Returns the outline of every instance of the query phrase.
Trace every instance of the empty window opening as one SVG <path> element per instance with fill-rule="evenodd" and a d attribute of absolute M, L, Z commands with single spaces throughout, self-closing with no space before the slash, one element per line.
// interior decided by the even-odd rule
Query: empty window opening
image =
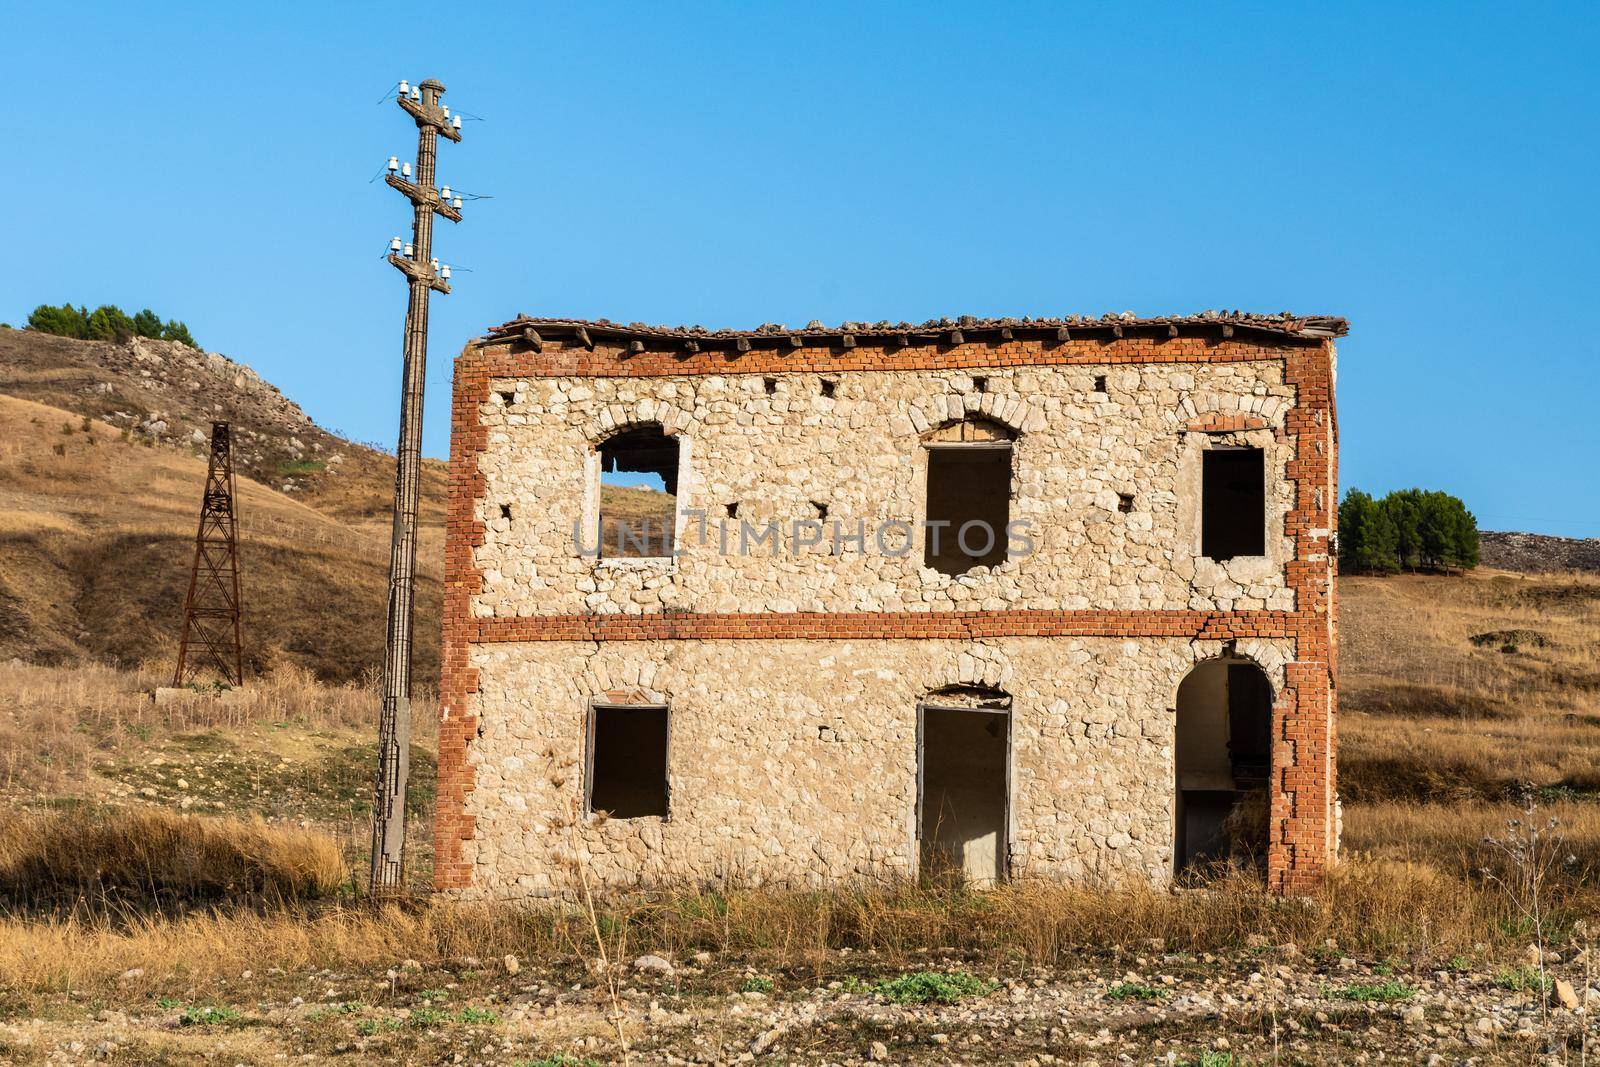
<path fill-rule="evenodd" d="M 1118 510 L 1122 513 L 1131 513 L 1134 505 L 1134 494 L 1124 493 L 1118 494 Z"/>
<path fill-rule="evenodd" d="M 728 518 L 737 518 L 739 513 L 739 502 L 731 502 L 726 505 L 726 514 Z"/>
<path fill-rule="evenodd" d="M 600 445 L 599 554 L 603 557 L 663 557 L 672 555 L 675 522 L 680 443 L 655 424 L 643 424 L 618 433 Z"/>
<path fill-rule="evenodd" d="M 833 398 L 836 393 L 836 383 L 832 381 L 824 379 L 820 384 L 821 395 L 825 398 Z"/>
<path fill-rule="evenodd" d="M 1265 871 L 1268 837 L 1268 787 L 1271 757 L 1271 684 L 1262 670 L 1249 661 L 1221 659 L 1200 664 L 1183 680 L 1178 692 L 1175 757 L 1177 777 L 1175 844 L 1175 870 L 1180 874 L 1224 864 Z"/>
<path fill-rule="evenodd" d="M 502 391 L 498 394 L 504 405 L 511 406 L 515 400 L 515 394 L 511 391 Z"/>
<path fill-rule="evenodd" d="M 987 391 L 988 381 L 988 377 L 976 376 L 972 378 L 973 390 L 979 393 L 984 393 Z"/>
<path fill-rule="evenodd" d="M 765 393 L 769 395 L 775 394 L 777 387 L 777 383 L 776 379 L 770 378 L 763 378 L 763 385 Z"/>
<path fill-rule="evenodd" d="M 661 706 L 596 706 L 592 710 L 588 786 L 588 809 L 593 812 L 605 812 L 618 819 L 668 816 L 668 709 Z"/>
<path fill-rule="evenodd" d="M 1007 560 L 1007 532 L 1012 485 L 1013 432 L 989 420 L 969 419 L 939 428 L 923 440 L 928 454 L 926 529 L 924 533 L 924 565 L 945 574 L 962 574 L 978 566 L 996 566 Z"/>
<path fill-rule="evenodd" d="M 1263 451 L 1256 448 L 1212 448 L 1203 452 L 1201 554 L 1215 560 L 1227 560 L 1239 556 L 1265 555 L 1265 492 Z"/>
<path fill-rule="evenodd" d="M 499 509 L 501 518 L 508 520 L 512 519 L 512 506 L 509 504 L 500 504 Z"/>
<path fill-rule="evenodd" d="M 1093 382 L 1093 391 L 1100 393 L 1108 393 L 1106 375 L 1095 375 Z"/>
<path fill-rule="evenodd" d="M 1010 718 L 1006 700 L 996 701 L 999 706 L 940 704 L 937 695 L 921 708 L 918 809 L 920 877 L 929 882 L 963 882 L 976 886 L 990 886 L 1005 876 L 1007 853 L 1007 773 Z"/>
<path fill-rule="evenodd" d="M 811 503 L 818 520 L 827 520 L 829 513 L 828 504 L 812 501 Z"/>

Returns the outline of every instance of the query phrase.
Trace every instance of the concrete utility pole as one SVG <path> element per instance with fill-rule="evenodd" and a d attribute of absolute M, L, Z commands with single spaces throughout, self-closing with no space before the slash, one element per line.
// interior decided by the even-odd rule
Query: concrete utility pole
<path fill-rule="evenodd" d="M 434 186 L 438 135 L 460 142 L 460 120 L 439 103 L 445 86 L 431 78 L 414 88 L 401 81 L 397 102 L 414 119 L 419 132 L 415 180 L 391 158 L 387 183 L 407 196 L 415 206 L 412 243 L 402 246 L 396 237 L 388 261 L 409 278 L 409 297 L 404 336 L 403 385 L 393 522 L 382 703 L 369 891 L 374 897 L 403 891 L 405 886 L 405 815 L 411 730 L 412 635 L 421 442 L 430 292 L 450 293 L 448 266 L 441 270 L 431 254 L 433 214 L 460 222 L 460 202 Z"/>

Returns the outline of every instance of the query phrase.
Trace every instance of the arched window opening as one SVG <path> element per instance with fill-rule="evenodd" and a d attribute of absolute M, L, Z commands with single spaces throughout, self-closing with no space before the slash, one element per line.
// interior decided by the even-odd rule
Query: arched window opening
<path fill-rule="evenodd" d="M 919 871 L 924 882 L 990 886 L 1005 877 L 1008 863 L 1010 699 L 1005 693 L 973 687 L 953 687 L 930 694 L 918 707 L 918 805 Z"/>
<path fill-rule="evenodd" d="M 1271 765 L 1272 688 L 1262 668 L 1247 660 L 1223 657 L 1197 665 L 1185 678 L 1178 689 L 1175 748 L 1176 784 L 1175 869 L 1180 875 L 1210 866 L 1226 864 L 1265 870 L 1268 840 L 1268 787 Z"/>
<path fill-rule="evenodd" d="M 979 566 L 995 566 L 1007 560 L 1007 529 L 1012 489 L 1012 466 L 1015 432 L 992 420 L 973 418 L 948 423 L 925 436 L 922 443 L 927 451 L 927 506 L 924 536 L 924 565 L 945 574 L 959 575 Z"/>
<path fill-rule="evenodd" d="M 679 466 L 679 441 L 665 434 L 658 424 L 642 424 L 619 432 L 600 444 L 599 531 L 599 553 L 601 557 L 671 557 L 676 519 Z"/>

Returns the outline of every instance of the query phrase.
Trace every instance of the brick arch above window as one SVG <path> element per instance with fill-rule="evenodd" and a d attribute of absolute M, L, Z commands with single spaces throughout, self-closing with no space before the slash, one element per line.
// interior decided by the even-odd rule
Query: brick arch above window
<path fill-rule="evenodd" d="M 584 431 L 591 445 L 597 445 L 621 432 L 642 425 L 658 425 L 667 436 L 693 435 L 701 426 L 691 411 L 667 400 L 647 397 L 631 403 L 615 402 L 608 404 L 596 413 Z"/>
<path fill-rule="evenodd" d="M 967 443 L 999 443 L 1015 441 L 1018 432 L 1011 427 L 982 415 L 969 415 L 963 418 L 950 420 L 922 435 L 922 440 L 927 443 L 944 444 Z"/>
<path fill-rule="evenodd" d="M 904 410 L 903 418 L 891 422 L 891 427 L 901 433 L 913 432 L 922 436 L 942 426 L 968 419 L 984 419 L 1005 426 L 1015 435 L 1042 429 L 1044 425 L 1044 412 L 1017 395 L 994 392 L 949 392 L 924 396 L 910 403 Z"/>
<path fill-rule="evenodd" d="M 661 706 L 669 704 L 669 696 L 656 686 L 657 666 L 652 660 L 608 669 L 605 665 L 592 662 L 584 670 L 571 674 L 572 684 L 581 698 L 619 705 Z"/>
<path fill-rule="evenodd" d="M 1193 432 L 1237 432 L 1272 428 L 1281 430 L 1285 414 L 1292 405 L 1289 398 L 1267 395 L 1207 392 L 1182 394 L 1176 407 L 1166 413 L 1165 418 L 1169 425 Z"/>
<path fill-rule="evenodd" d="M 948 689 L 980 689 L 1004 691 L 1013 677 L 1012 668 L 1004 652 L 996 647 L 980 644 L 970 644 L 942 662 L 939 669 L 926 678 L 925 693 L 932 693 Z"/>

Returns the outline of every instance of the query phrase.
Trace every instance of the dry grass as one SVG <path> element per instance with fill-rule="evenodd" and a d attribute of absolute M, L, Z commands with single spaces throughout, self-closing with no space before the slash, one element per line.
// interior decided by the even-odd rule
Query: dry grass
<path fill-rule="evenodd" d="M 1592 754 L 1600 738 L 1600 691 L 1600 576 L 1523 576 L 1488 572 L 1460 577 L 1406 576 L 1382 579 L 1348 578 L 1341 581 L 1340 791 L 1347 801 L 1489 801 L 1506 799 L 1529 785 L 1547 798 L 1600 793 L 1600 774 Z M 1473 644 L 1476 634 L 1527 630 L 1543 641 L 1524 640 L 1508 652 L 1497 643 Z"/>
<path fill-rule="evenodd" d="M 150 696 L 153 689 L 171 682 L 163 671 L 123 671 L 97 664 L 67 669 L 0 662 L 0 795 L 21 793 L 83 795 L 104 759 L 196 730 L 240 731 L 254 724 L 292 723 L 309 729 L 368 731 L 377 714 L 376 684 L 370 676 L 359 683 L 336 685 L 320 683 L 306 671 L 288 664 L 223 699 L 201 693 L 158 707 Z M 418 694 L 414 737 L 419 744 L 431 747 L 436 725 L 435 705 L 430 693 Z"/>
<path fill-rule="evenodd" d="M 334 840 L 312 831 L 270 826 L 260 820 L 192 818 L 144 808 L 92 818 L 66 813 L 0 815 L 0 900 L 13 907 L 30 910 L 63 905 L 97 912 L 128 907 L 189 907 L 208 900 L 288 902 L 323 898 L 350 887 L 349 871 Z"/>
<path fill-rule="evenodd" d="M 1342 866 L 1316 896 L 1302 901 L 1271 897 L 1247 881 L 1224 881 L 1205 891 L 1171 893 L 1139 885 L 1110 889 L 1024 881 L 979 894 L 935 893 L 908 888 L 853 892 L 685 891 L 599 901 L 599 926 L 629 953 L 655 952 L 681 958 L 701 949 L 751 958 L 763 966 L 824 974 L 840 966 L 839 949 L 871 953 L 877 965 L 896 965 L 925 951 L 959 954 L 996 966 L 1015 963 L 1054 965 L 1117 946 L 1140 948 L 1157 941 L 1168 951 L 1236 950 L 1253 937 L 1321 952 L 1330 940 L 1339 952 L 1430 960 L 1488 945 L 1515 946 L 1519 936 L 1506 903 L 1490 890 L 1474 888 L 1431 868 L 1365 861 Z M 147 915 L 0 920 L 0 987 L 19 994 L 109 986 L 132 968 L 143 970 L 138 986 L 198 985 L 252 968 L 382 970 L 410 957 L 427 966 L 468 955 L 486 959 L 512 953 L 524 961 L 579 967 L 595 953 L 588 917 L 575 909 L 442 903 L 419 908 L 223 909 L 168 918 Z"/>

